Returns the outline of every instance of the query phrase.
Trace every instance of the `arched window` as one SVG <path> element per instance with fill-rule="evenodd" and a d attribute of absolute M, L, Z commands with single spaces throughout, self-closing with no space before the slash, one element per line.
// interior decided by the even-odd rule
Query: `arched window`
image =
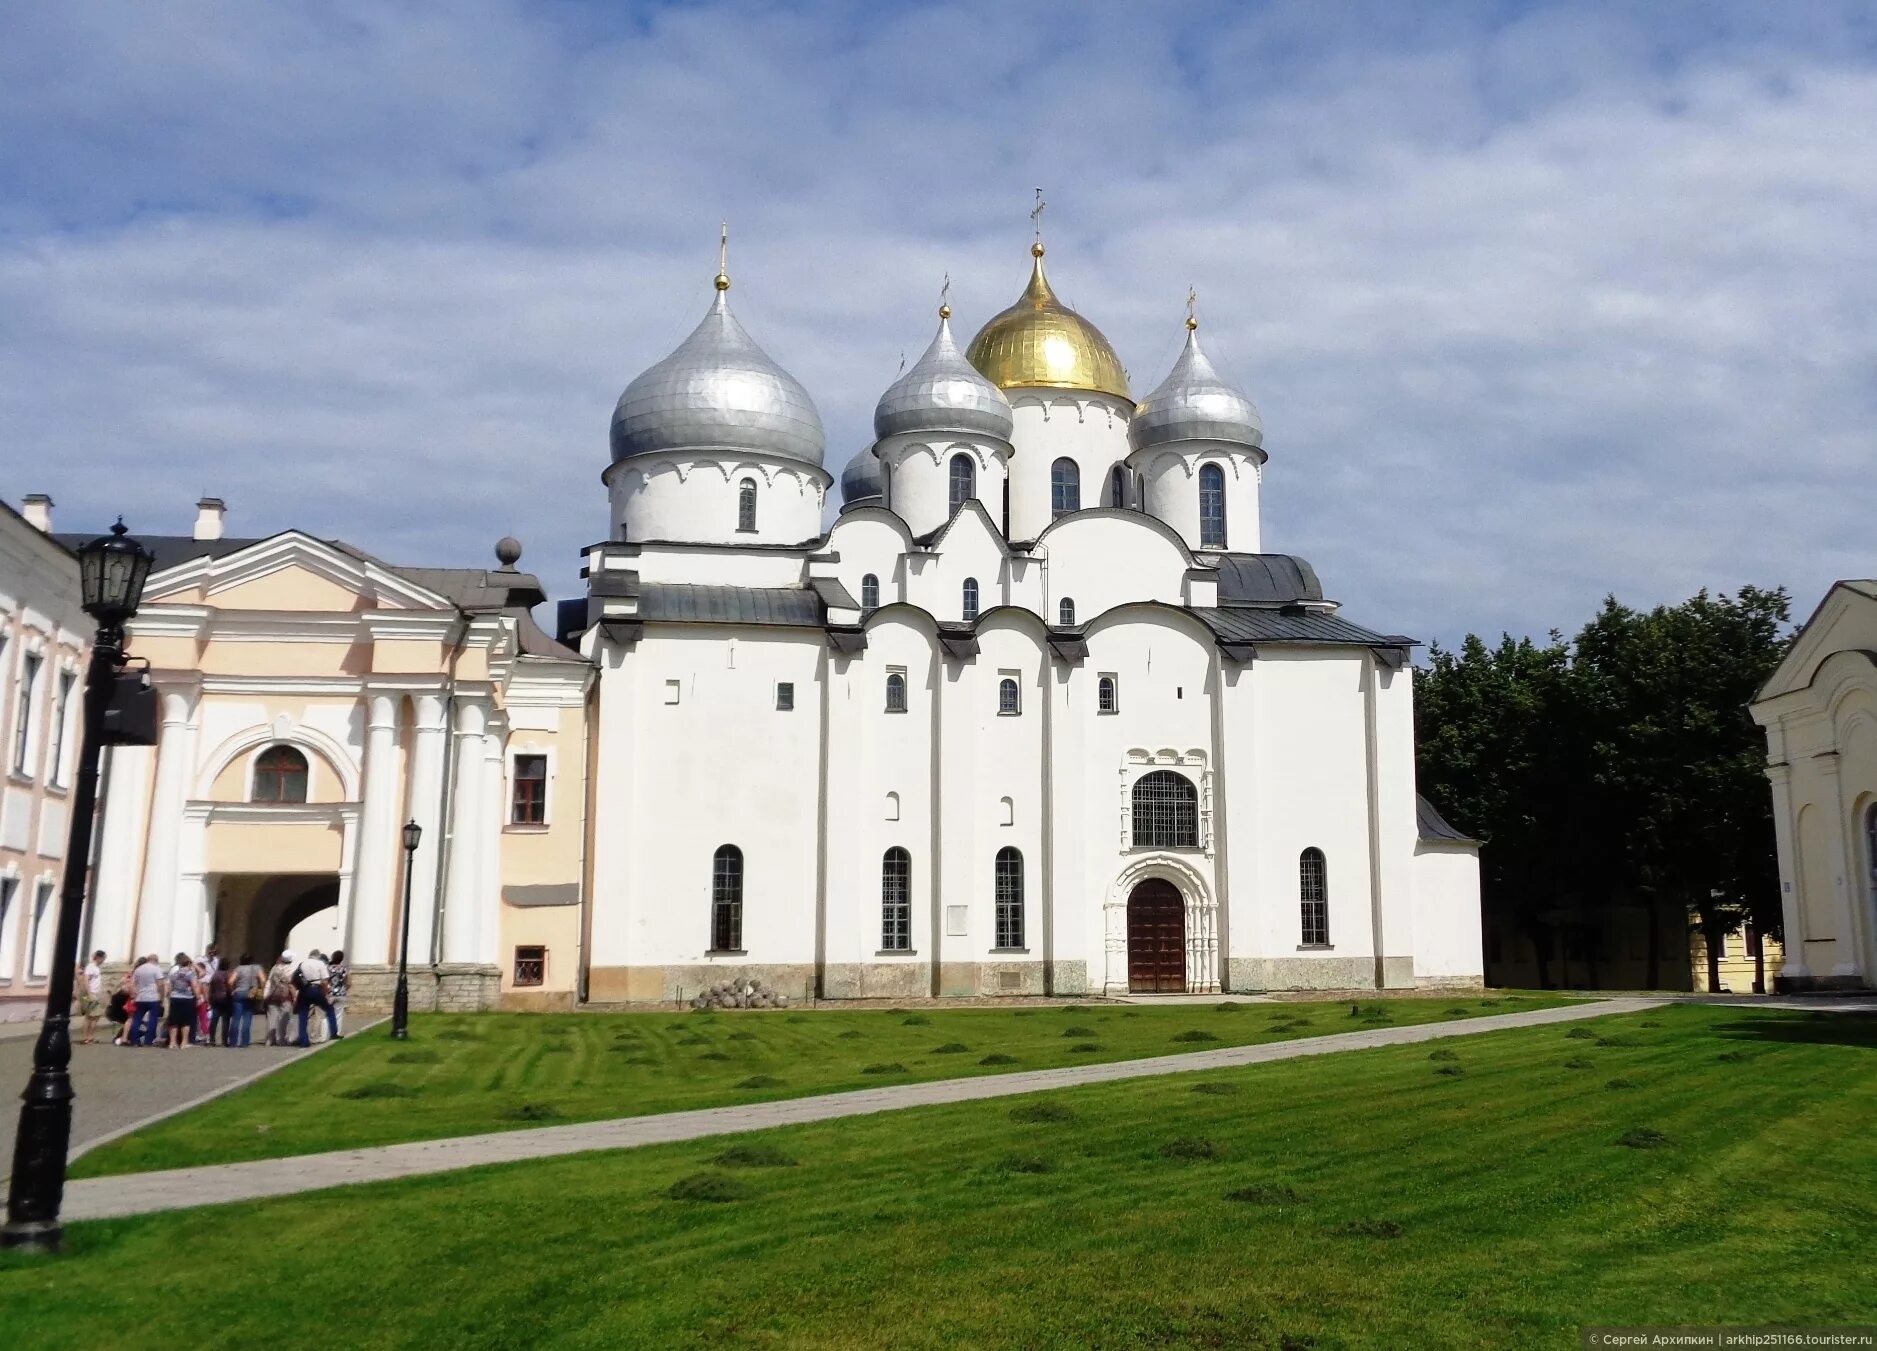
<path fill-rule="evenodd" d="M 1110 675 L 1102 675 L 1098 682 L 1098 712 L 1105 714 L 1112 714 L 1118 712 L 1118 691 L 1116 678 Z"/>
<path fill-rule="evenodd" d="M 308 783 L 308 761 L 300 751 L 288 745 L 274 745 L 260 753 L 255 764 L 252 801 L 259 803 L 303 803 L 307 801 Z"/>
<path fill-rule="evenodd" d="M 979 592 L 979 584 L 975 578 L 966 578 L 962 585 L 962 617 L 965 622 L 973 622 L 978 618 L 980 601 Z"/>
<path fill-rule="evenodd" d="M 901 673 L 895 672 L 888 675 L 886 683 L 886 712 L 907 712 L 906 677 Z"/>
<path fill-rule="evenodd" d="M 1015 847 L 1005 847 L 997 853 L 995 861 L 995 946 L 999 949 L 1020 949 L 1024 947 L 1024 896 L 1023 863 L 1021 854 Z"/>
<path fill-rule="evenodd" d="M 1071 459 L 1064 457 L 1056 460 L 1051 468 L 1052 510 L 1054 517 L 1080 510 L 1080 495 L 1079 466 Z"/>
<path fill-rule="evenodd" d="M 746 478 L 739 483 L 738 498 L 738 521 L 737 528 L 739 532 L 754 532 L 756 528 L 756 502 L 757 486 L 755 480 Z"/>
<path fill-rule="evenodd" d="M 717 849 L 713 857 L 711 946 L 713 950 L 727 952 L 742 950 L 743 854 L 735 845 L 724 845 Z"/>
<path fill-rule="evenodd" d="M 970 455 L 960 452 L 952 457 L 949 464 L 949 509 L 953 513 L 976 496 L 975 486 L 975 463 Z"/>
<path fill-rule="evenodd" d="M 1072 627 L 1076 621 L 1076 612 L 1074 599 L 1065 597 L 1059 601 L 1059 625 L 1063 627 Z"/>
<path fill-rule="evenodd" d="M 1134 847 L 1193 848 L 1198 847 L 1197 792 L 1191 780 L 1173 771 L 1160 770 L 1146 774 L 1135 782 L 1132 792 L 1132 831 Z"/>
<path fill-rule="evenodd" d="M 1020 713 L 1019 688 L 1015 678 L 1005 677 L 999 682 L 998 711 L 1000 715 L 1014 715 Z"/>
<path fill-rule="evenodd" d="M 1109 507 L 1119 509 L 1126 507 L 1126 485 L 1127 475 L 1124 466 L 1117 464 L 1111 470 L 1109 484 Z"/>
<path fill-rule="evenodd" d="M 1300 855 L 1301 943 L 1306 946 L 1328 946 L 1326 861 L 1322 850 L 1309 846 Z"/>
<path fill-rule="evenodd" d="M 911 951 L 910 856 L 904 848 L 892 847 L 884 853 L 882 867 L 882 951 Z"/>
<path fill-rule="evenodd" d="M 870 573 L 864 575 L 861 581 L 861 606 L 864 611 L 870 611 L 878 608 L 880 603 L 879 581 L 876 575 Z"/>
<path fill-rule="evenodd" d="M 1206 464 L 1200 468 L 1198 477 L 1200 540 L 1201 547 L 1223 549 L 1227 547 L 1224 473 L 1217 464 Z"/>

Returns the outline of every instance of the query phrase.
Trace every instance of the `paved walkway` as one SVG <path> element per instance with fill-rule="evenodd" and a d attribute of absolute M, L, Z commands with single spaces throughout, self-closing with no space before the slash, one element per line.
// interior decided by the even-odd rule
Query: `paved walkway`
<path fill-rule="evenodd" d="M 461 1137 L 286 1158 L 82 1180 L 67 1185 L 63 1218 L 78 1221 L 235 1202 L 496 1164 L 702 1138 L 933 1105 L 983 1100 L 1069 1087 L 1178 1073 L 1215 1070 L 1351 1050 L 1406 1044 L 1640 1011 L 1667 1003 L 1664 999 L 1639 997 L 1407 1027 L 1359 1031 L 1143 1059 L 912 1084 L 770 1102 Z"/>

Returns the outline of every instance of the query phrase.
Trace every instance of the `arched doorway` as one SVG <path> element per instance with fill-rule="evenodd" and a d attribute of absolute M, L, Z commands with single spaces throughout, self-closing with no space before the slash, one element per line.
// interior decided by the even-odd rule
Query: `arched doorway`
<path fill-rule="evenodd" d="M 1185 900 L 1178 888 L 1164 879 L 1152 878 L 1143 881 L 1131 891 L 1127 904 L 1128 987 L 1130 992 L 1149 993 L 1185 992 L 1186 984 Z"/>

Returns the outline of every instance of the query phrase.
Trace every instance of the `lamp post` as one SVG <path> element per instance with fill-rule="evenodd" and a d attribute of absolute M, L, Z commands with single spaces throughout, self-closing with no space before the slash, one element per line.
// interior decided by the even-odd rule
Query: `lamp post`
<path fill-rule="evenodd" d="M 0 1228 L 0 1246 L 56 1251 L 62 1242 L 61 1207 L 71 1126 L 71 1101 L 69 1019 L 94 820 L 102 743 L 119 669 L 124 664 L 125 626 L 137 612 L 154 557 L 128 534 L 121 517 L 107 536 L 90 541 L 77 551 L 80 565 L 82 606 L 98 626 L 85 678 L 81 748 L 74 788 L 46 1009 L 34 1052 L 34 1069 L 23 1093 L 4 1226 Z"/>
<path fill-rule="evenodd" d="M 398 975 L 394 998 L 392 1039 L 408 1040 L 409 993 L 407 972 L 410 935 L 412 877 L 415 853 L 421 840 L 422 828 L 414 818 L 403 827 L 402 834 L 405 859 L 402 920 Z"/>

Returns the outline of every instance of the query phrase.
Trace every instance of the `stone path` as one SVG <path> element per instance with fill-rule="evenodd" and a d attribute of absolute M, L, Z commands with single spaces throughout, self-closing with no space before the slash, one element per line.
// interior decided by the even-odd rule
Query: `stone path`
<path fill-rule="evenodd" d="M 1397 1028 L 1375 1029 L 1134 1060 L 902 1085 L 770 1102 L 461 1137 L 277 1159 L 81 1180 L 67 1185 L 63 1218 L 78 1221 L 241 1201 L 496 1164 L 679 1141 L 940 1104 L 965 1102 L 1175 1073 L 1208 1071 L 1359 1049 L 1406 1044 L 1639 1011 L 1663 1005 L 1667 999 L 1638 997 Z"/>

